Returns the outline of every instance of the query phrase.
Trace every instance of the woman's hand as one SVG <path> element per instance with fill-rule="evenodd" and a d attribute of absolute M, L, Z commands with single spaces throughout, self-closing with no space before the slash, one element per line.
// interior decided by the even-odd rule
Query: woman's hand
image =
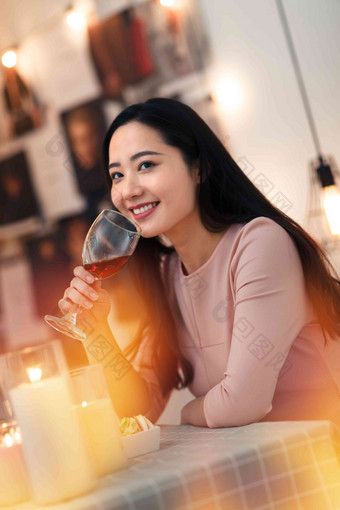
<path fill-rule="evenodd" d="M 75 276 L 70 283 L 70 286 L 65 290 L 63 298 L 58 303 L 59 308 L 63 314 L 70 312 L 74 305 L 78 305 L 82 308 L 89 311 L 97 321 L 102 321 L 106 319 L 110 311 L 110 305 L 109 296 L 107 292 L 101 288 L 101 282 L 95 279 L 92 274 L 85 270 L 83 266 L 76 266 L 73 272 Z"/>
<path fill-rule="evenodd" d="M 204 413 L 204 400 L 205 396 L 201 396 L 196 398 L 188 403 L 182 408 L 181 413 L 181 424 L 189 424 L 197 426 L 206 427 L 208 426 L 206 420 Z"/>

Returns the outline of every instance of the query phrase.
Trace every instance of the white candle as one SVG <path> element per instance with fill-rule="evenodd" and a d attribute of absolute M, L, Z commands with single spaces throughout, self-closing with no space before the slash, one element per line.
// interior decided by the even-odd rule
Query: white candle
<path fill-rule="evenodd" d="M 30 497 L 29 489 L 21 449 L 21 441 L 19 437 L 16 437 L 16 433 L 14 428 L 9 430 L 6 426 L 6 430 L 1 437 L 0 446 L 0 507 L 20 503 L 29 499 Z"/>
<path fill-rule="evenodd" d="M 94 466 L 96 474 L 100 476 L 122 469 L 127 466 L 127 459 L 122 446 L 118 420 L 112 405 L 111 399 L 109 397 L 88 402 L 84 402 L 80 405 L 75 406 L 77 412 L 79 416 L 89 454 Z"/>
<path fill-rule="evenodd" d="M 78 421 L 72 406 L 71 398 L 68 389 L 66 378 L 59 376 L 50 377 L 40 380 L 39 373 L 28 371 L 32 382 L 13 387 L 10 391 L 10 397 L 23 439 L 23 453 L 32 483 L 33 497 L 37 504 L 46 504 L 71 498 L 93 489 L 95 485 L 95 478 L 86 453 Z"/>

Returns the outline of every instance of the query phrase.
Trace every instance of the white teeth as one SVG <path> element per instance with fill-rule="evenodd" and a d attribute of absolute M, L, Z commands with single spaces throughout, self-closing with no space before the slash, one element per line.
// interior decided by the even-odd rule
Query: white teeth
<path fill-rule="evenodd" d="M 156 206 L 157 204 L 157 202 L 155 202 L 153 203 L 142 207 L 137 209 L 133 209 L 133 213 L 137 215 L 138 214 L 140 214 Z"/>

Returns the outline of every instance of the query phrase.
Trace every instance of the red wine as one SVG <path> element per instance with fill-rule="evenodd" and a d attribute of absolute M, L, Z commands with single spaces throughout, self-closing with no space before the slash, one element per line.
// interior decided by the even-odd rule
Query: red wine
<path fill-rule="evenodd" d="M 129 256 L 123 256 L 114 258 L 100 261 L 92 263 L 84 264 L 84 268 L 98 278 L 101 279 L 107 278 L 115 274 L 125 265 L 129 258 Z"/>

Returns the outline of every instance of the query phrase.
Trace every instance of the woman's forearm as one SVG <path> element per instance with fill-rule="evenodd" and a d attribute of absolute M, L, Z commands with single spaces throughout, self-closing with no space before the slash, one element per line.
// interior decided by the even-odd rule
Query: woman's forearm
<path fill-rule="evenodd" d="M 128 416 L 132 416 L 138 414 L 144 414 L 149 410 L 150 404 L 149 394 L 146 382 L 132 366 L 124 356 L 109 327 L 106 321 L 101 322 L 93 321 L 88 313 L 84 317 L 80 316 L 78 322 L 79 327 L 87 333 L 87 338 L 83 344 L 90 364 L 94 364 L 99 363 L 103 366 L 111 398 L 115 409 L 119 417 Z"/>
<path fill-rule="evenodd" d="M 181 417 L 181 424 L 189 424 L 197 426 L 208 427 L 205 417 L 204 412 L 204 400 L 205 396 L 201 396 L 191 401 L 182 408 Z"/>

